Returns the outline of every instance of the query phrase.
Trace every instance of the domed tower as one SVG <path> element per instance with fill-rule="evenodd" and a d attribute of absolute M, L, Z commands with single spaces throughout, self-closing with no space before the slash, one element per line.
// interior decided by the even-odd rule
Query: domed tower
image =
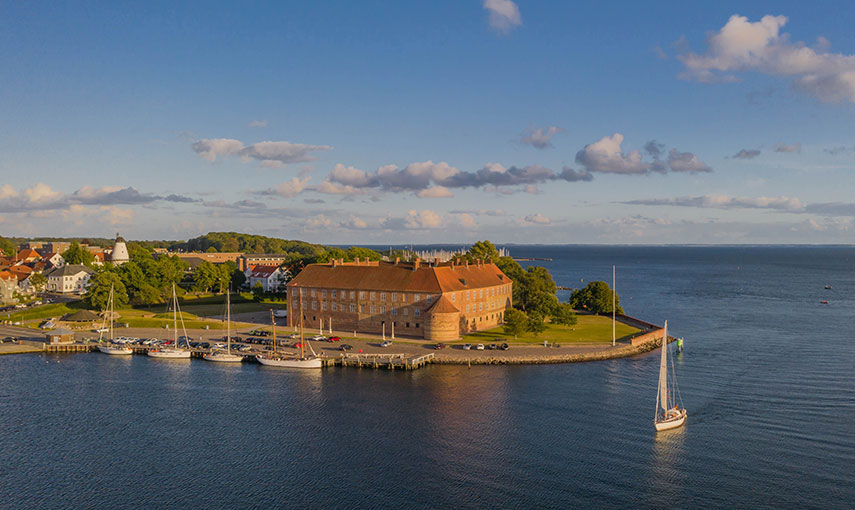
<path fill-rule="evenodd" d="M 115 265 L 120 265 L 125 263 L 129 261 L 129 256 L 125 240 L 117 233 L 116 239 L 111 255 L 111 262 Z"/>

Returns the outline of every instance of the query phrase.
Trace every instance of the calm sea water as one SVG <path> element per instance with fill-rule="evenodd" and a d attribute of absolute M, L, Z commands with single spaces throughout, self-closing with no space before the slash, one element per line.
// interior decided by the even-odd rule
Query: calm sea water
<path fill-rule="evenodd" d="M 855 340 L 851 325 L 855 303 L 855 249 L 831 247 L 692 248 L 688 247 L 516 247 L 513 255 L 554 258 L 547 265 L 560 285 L 575 286 L 596 279 L 611 280 L 611 264 L 617 265 L 618 291 L 628 313 L 659 323 L 667 318 L 673 334 L 686 337 L 686 350 L 675 362 L 682 396 L 690 415 L 686 428 L 656 435 L 653 428 L 658 356 L 654 355 L 588 364 L 505 367 L 431 367 L 410 373 L 347 369 L 295 372 L 256 365 L 224 366 L 197 361 L 165 362 L 138 356 L 122 359 L 100 355 L 0 356 L 0 506 L 7 508 L 129 508 L 194 507 L 207 508 L 334 507 L 487 508 L 491 507 L 698 508 L 852 508 L 855 504 Z"/>

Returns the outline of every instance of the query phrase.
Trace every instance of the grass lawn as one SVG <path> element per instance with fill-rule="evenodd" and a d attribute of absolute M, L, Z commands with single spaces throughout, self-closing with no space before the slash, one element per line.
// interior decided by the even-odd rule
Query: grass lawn
<path fill-rule="evenodd" d="M 182 311 L 202 317 L 225 315 L 225 295 L 206 294 L 194 295 L 179 297 L 179 306 Z M 272 308 L 276 309 L 285 307 L 284 301 L 265 299 L 260 302 L 253 301 L 251 292 L 232 295 L 231 302 L 231 314 L 262 311 L 266 311 Z M 167 308 L 167 304 L 163 303 L 150 307 L 138 307 L 139 310 L 161 313 Z"/>
<path fill-rule="evenodd" d="M 115 323 L 122 325 L 127 323 L 129 327 L 142 328 L 165 328 L 166 325 L 173 326 L 173 321 L 172 314 L 162 313 L 157 314 L 143 310 L 129 309 L 118 310 L 119 316 Z M 222 321 L 201 319 L 194 315 L 182 311 L 184 326 L 188 329 L 203 329 L 207 326 L 211 329 L 225 329 L 225 325 Z M 181 322 L 179 318 L 179 327 L 181 326 Z"/>
<path fill-rule="evenodd" d="M 22 320 L 27 321 L 38 319 L 43 319 L 57 317 L 76 312 L 83 308 L 82 302 L 76 300 L 76 302 L 48 304 L 33 308 L 20 310 L 13 312 L 6 312 L 0 313 L 0 320 L 8 320 L 13 322 L 17 322 Z"/>
<path fill-rule="evenodd" d="M 564 326 L 547 323 L 547 329 L 542 333 L 536 336 L 531 333 L 525 333 L 515 338 L 505 333 L 502 327 L 464 335 L 463 339 L 453 343 L 494 343 L 496 338 L 506 339 L 510 343 L 520 343 L 541 344 L 546 341 L 562 344 L 576 344 L 611 343 L 612 337 L 612 319 L 604 316 L 578 315 L 578 323 L 574 326 Z M 616 335 L 618 340 L 639 333 L 639 329 L 618 322 L 616 326 Z"/>

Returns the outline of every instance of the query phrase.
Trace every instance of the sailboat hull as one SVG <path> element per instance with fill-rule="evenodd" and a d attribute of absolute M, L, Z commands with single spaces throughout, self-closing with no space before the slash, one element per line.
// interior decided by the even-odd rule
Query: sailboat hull
<path fill-rule="evenodd" d="M 255 357 L 261 365 L 289 368 L 298 368 L 319 369 L 323 367 L 323 362 L 321 358 L 312 357 L 310 358 L 284 358 L 280 359 L 263 357 L 259 355 Z"/>
<path fill-rule="evenodd" d="M 134 352 L 129 348 L 124 347 L 104 346 L 99 346 L 98 348 L 100 352 L 110 355 L 130 355 Z"/>
<path fill-rule="evenodd" d="M 191 355 L 190 351 L 176 350 L 151 350 L 147 353 L 149 357 L 163 359 L 189 359 Z"/>
<path fill-rule="evenodd" d="M 207 361 L 216 362 L 224 362 L 239 363 L 243 361 L 243 356 L 225 353 L 212 353 L 204 355 L 203 359 Z"/>
<path fill-rule="evenodd" d="M 655 427 L 657 431 L 661 431 L 668 430 L 676 428 L 683 426 L 687 418 L 687 413 L 685 410 L 681 410 L 679 415 L 667 420 L 663 421 L 655 421 Z"/>

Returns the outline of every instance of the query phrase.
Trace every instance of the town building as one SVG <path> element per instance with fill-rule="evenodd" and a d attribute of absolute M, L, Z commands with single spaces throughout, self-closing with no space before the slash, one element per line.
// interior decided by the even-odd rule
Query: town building
<path fill-rule="evenodd" d="M 414 263 L 366 261 L 357 260 L 348 264 L 340 260 L 324 264 L 313 264 L 305 267 L 288 285 L 289 326 L 299 325 L 301 304 L 304 328 L 315 329 L 322 327 L 338 330 L 391 335 L 393 327 L 396 335 L 414 337 L 435 341 L 457 340 L 463 333 L 490 329 L 502 323 L 505 310 L 512 306 L 512 281 L 494 264 L 479 261 L 475 263 L 439 262 L 428 264 L 416 259 Z"/>
<path fill-rule="evenodd" d="M 81 293 L 85 291 L 88 286 L 90 277 L 95 272 L 85 265 L 79 264 L 68 264 L 57 268 L 45 274 L 47 280 L 46 289 L 49 292 L 64 293 Z"/>
<path fill-rule="evenodd" d="M 244 272 L 246 279 L 246 284 L 251 290 L 257 284 L 261 284 L 265 292 L 281 292 L 285 290 L 285 285 L 290 275 L 287 270 L 277 266 L 263 265 L 252 266 Z"/>
<path fill-rule="evenodd" d="M 15 294 L 18 289 L 18 280 L 16 276 L 8 271 L 0 271 L 0 304 L 4 305 L 16 302 Z"/>
<path fill-rule="evenodd" d="M 274 266 L 280 266 L 289 258 L 283 254 L 242 254 L 238 260 L 238 267 L 242 272 L 253 266 L 263 265 Z"/>
<path fill-rule="evenodd" d="M 49 252 L 42 255 L 42 260 L 51 264 L 55 267 L 59 267 L 64 264 L 64 260 L 61 254 L 54 252 Z"/>
<path fill-rule="evenodd" d="M 129 261 L 129 255 L 126 244 L 125 240 L 117 232 L 115 243 L 111 253 L 110 260 L 114 265 L 121 265 Z"/>
<path fill-rule="evenodd" d="M 42 257 L 38 252 L 32 249 L 26 248 L 19 251 L 14 258 L 15 263 L 20 264 L 34 262 L 41 259 Z"/>
<path fill-rule="evenodd" d="M 237 252 L 226 252 L 222 253 L 216 252 L 177 252 L 167 254 L 170 256 L 177 256 L 186 263 L 190 270 L 195 270 L 198 266 L 204 262 L 209 262 L 213 264 L 222 264 L 230 261 L 239 264 L 240 257 L 244 254 Z"/>

